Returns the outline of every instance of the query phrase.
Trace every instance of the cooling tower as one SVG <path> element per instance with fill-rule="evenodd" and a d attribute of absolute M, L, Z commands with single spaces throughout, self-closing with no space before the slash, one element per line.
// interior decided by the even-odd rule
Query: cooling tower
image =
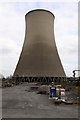
<path fill-rule="evenodd" d="M 23 46 L 21 54 L 16 68 L 14 74 L 14 76 L 18 75 L 19 76 L 28 76 L 38 77 L 42 76 L 42 77 L 46 76 L 51 77 L 65 77 L 65 73 L 59 57 L 55 41 L 54 32 L 54 16 L 51 12 L 46 10 L 41 10 L 41 9 L 39 10 L 35 10 L 28 12 L 25 16 L 26 26 L 25 33 L 25 37 Z"/>

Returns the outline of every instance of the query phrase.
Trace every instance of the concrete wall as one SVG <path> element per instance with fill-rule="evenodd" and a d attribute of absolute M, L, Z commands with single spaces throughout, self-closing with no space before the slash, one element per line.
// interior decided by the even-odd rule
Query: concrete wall
<path fill-rule="evenodd" d="M 46 76 L 61 77 L 65 77 L 65 73 L 63 68 L 58 54 L 56 45 L 55 41 L 54 32 L 54 16 L 51 12 L 44 10 L 35 10 L 26 14 L 25 17 L 26 24 L 25 37 L 24 43 L 20 58 L 17 65 L 14 75 L 25 76 Z"/>

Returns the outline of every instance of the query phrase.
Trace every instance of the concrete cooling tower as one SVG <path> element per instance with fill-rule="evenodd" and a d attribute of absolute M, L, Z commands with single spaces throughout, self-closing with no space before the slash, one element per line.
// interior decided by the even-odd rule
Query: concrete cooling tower
<path fill-rule="evenodd" d="M 51 77 L 65 77 L 65 73 L 59 57 L 55 41 L 54 32 L 54 20 L 55 16 L 49 11 L 40 9 L 36 10 L 33 10 L 27 13 L 25 16 L 26 25 L 25 36 L 24 42 L 21 54 L 16 68 L 14 74 L 14 76 L 18 75 L 19 76 L 26 76 L 39 77 L 43 76 L 42 77 L 46 76 Z"/>

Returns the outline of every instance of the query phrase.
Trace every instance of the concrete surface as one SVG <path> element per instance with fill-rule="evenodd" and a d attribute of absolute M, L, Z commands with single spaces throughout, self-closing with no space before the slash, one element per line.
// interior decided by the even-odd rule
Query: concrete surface
<path fill-rule="evenodd" d="M 47 98 L 49 98 L 49 95 L 41 94 L 37 94 L 36 91 L 29 91 L 29 87 L 35 85 L 32 83 L 23 83 L 22 85 L 12 86 L 14 87 L 3 88 L 2 93 L 2 114 L 3 118 L 78 118 L 78 105 L 74 104 L 75 105 L 66 105 L 64 104 L 56 105 L 52 102 L 54 101 Z"/>

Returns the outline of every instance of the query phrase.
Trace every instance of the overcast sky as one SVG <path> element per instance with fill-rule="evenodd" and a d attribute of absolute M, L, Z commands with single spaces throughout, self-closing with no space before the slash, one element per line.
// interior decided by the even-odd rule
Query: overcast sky
<path fill-rule="evenodd" d="M 55 28 L 55 39 L 56 43 L 60 58 L 66 74 L 68 76 L 72 76 L 72 72 L 74 69 L 78 69 L 78 2 L 75 2 L 74 0 L 70 2 L 44 2 L 38 1 L 37 3 L 37 0 L 34 2 L 20 2 L 17 0 L 14 1 L 16 2 L 0 2 L 0 74 L 2 74 L 5 76 L 7 76 L 12 75 L 15 69 L 21 52 L 23 43 L 24 42 L 25 32 L 25 14 L 29 11 L 37 8 L 38 9 L 45 9 L 51 11 L 55 16 L 55 22 L 54 20 Z"/>

